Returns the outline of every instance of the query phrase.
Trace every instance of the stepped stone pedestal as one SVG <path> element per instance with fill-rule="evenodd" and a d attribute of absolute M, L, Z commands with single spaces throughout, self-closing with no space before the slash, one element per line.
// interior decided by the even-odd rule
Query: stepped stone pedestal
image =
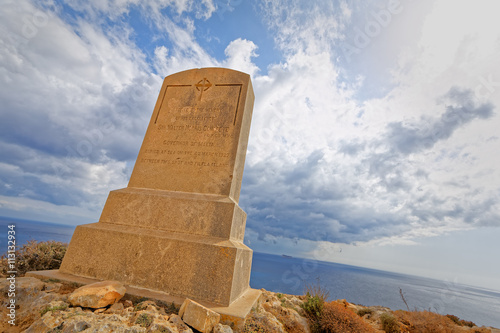
<path fill-rule="evenodd" d="M 161 90 L 127 188 L 111 191 L 98 223 L 77 226 L 59 271 L 52 273 L 66 280 L 100 280 L 117 280 L 133 288 L 180 300 L 189 298 L 230 313 L 232 304 L 238 304 L 238 313 L 240 317 L 257 302 L 261 292 L 249 289 L 252 250 L 243 244 L 246 215 L 238 204 L 252 113 L 254 95 L 249 75 L 224 68 L 205 68 L 185 71 L 166 77 Z"/>

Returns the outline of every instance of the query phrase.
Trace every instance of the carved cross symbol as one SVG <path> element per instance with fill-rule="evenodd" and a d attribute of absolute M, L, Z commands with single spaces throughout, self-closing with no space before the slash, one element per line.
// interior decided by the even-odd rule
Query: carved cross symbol
<path fill-rule="evenodd" d="M 199 100 L 201 100 L 203 92 L 204 91 L 208 90 L 212 85 L 208 79 L 207 78 L 203 78 L 203 80 L 200 80 L 195 86 L 198 91 L 200 91 L 200 95 Z"/>

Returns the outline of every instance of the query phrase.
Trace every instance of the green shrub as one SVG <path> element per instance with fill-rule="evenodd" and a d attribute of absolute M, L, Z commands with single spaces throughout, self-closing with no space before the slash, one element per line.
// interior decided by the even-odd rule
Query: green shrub
<path fill-rule="evenodd" d="M 320 286 L 306 285 L 306 300 L 301 306 L 304 310 L 308 316 L 311 316 L 315 318 L 319 318 L 323 310 L 325 301 L 328 299 L 329 293 Z"/>
<path fill-rule="evenodd" d="M 321 317 L 321 313 L 323 312 L 324 304 L 324 300 L 320 297 L 317 295 L 312 295 L 308 292 L 307 294 L 306 292 L 306 300 L 301 306 L 309 317 L 317 318 Z"/>
<path fill-rule="evenodd" d="M 60 266 L 67 249 L 67 244 L 60 242 L 53 241 L 39 242 L 32 240 L 25 244 L 21 248 L 16 250 L 16 269 L 18 273 L 18 276 L 23 276 L 26 272 L 30 271 L 47 270 L 58 269 Z M 0 258 L 2 265 L 2 274 L 6 275 L 8 270 L 7 259 L 7 255 L 3 255 Z"/>
<path fill-rule="evenodd" d="M 321 326 L 321 319 L 324 308 L 325 301 L 328 299 L 329 293 L 321 287 L 319 285 L 315 286 L 310 285 L 306 285 L 306 289 L 305 300 L 301 305 L 301 306 L 305 313 L 305 316 L 309 321 L 310 326 L 313 333 L 322 331 Z"/>
<path fill-rule="evenodd" d="M 383 313 L 380 317 L 381 322 L 383 330 L 387 333 L 397 333 L 401 332 L 399 323 L 398 321 L 392 314 L 388 313 Z"/>
<path fill-rule="evenodd" d="M 140 315 L 139 315 L 135 323 L 140 325 L 142 327 L 148 327 L 152 324 L 153 320 L 148 314 L 144 313 Z"/>
<path fill-rule="evenodd" d="M 56 306 L 52 307 L 48 306 L 41 310 L 40 312 L 40 316 L 42 316 L 48 312 L 51 311 L 51 312 L 61 310 L 66 310 L 68 306 L 66 305 L 62 305 L 60 306 Z"/>

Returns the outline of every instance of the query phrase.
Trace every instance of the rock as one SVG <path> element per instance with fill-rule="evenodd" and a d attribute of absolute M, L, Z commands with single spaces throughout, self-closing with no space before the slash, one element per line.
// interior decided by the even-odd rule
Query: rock
<path fill-rule="evenodd" d="M 110 308 L 106 310 L 106 312 L 111 313 L 118 313 L 122 312 L 125 308 L 123 303 L 114 303 Z"/>
<path fill-rule="evenodd" d="M 105 307 L 118 301 L 125 295 L 126 289 L 120 282 L 114 281 L 103 281 L 84 286 L 77 289 L 69 295 L 68 300 L 74 306 L 79 306 L 93 308 L 100 308 Z"/>
<path fill-rule="evenodd" d="M 22 299 L 27 302 L 30 302 L 39 297 L 41 293 L 45 287 L 45 283 L 36 278 L 30 277 L 21 277 L 15 279 L 16 293 L 16 300 Z M 7 279 L 0 280 L 0 293 L 7 295 L 9 289 L 10 283 Z"/>
<path fill-rule="evenodd" d="M 249 332 L 255 332 L 278 333 L 287 333 L 282 323 L 274 317 L 271 313 L 264 311 L 260 312 L 251 312 L 249 316 L 246 318 L 245 327 Z"/>
<path fill-rule="evenodd" d="M 63 285 L 64 284 L 60 283 L 54 282 L 56 283 L 46 283 L 43 291 L 48 292 L 59 293 Z"/>
<path fill-rule="evenodd" d="M 133 305 L 132 301 L 128 300 L 123 300 L 125 301 L 122 301 L 124 308 L 134 307 L 133 306 Z"/>
<path fill-rule="evenodd" d="M 303 301 L 296 297 L 297 296 L 292 296 L 289 300 L 292 305 L 298 307 L 303 304 Z"/>
<path fill-rule="evenodd" d="M 156 304 L 156 303 L 150 300 L 148 300 L 137 304 L 134 309 L 135 309 L 135 311 L 147 310 L 150 311 L 158 312 L 159 308 Z"/>
<path fill-rule="evenodd" d="M 213 333 L 233 333 L 233 331 L 230 326 L 226 325 L 223 325 L 219 323 L 214 328 Z"/>
<path fill-rule="evenodd" d="M 342 300 L 337 300 L 336 302 L 343 305 L 345 308 L 349 309 L 355 313 L 357 313 L 357 311 L 358 309 L 356 305 L 350 303 L 344 299 L 340 299 Z"/>
<path fill-rule="evenodd" d="M 60 300 L 65 300 L 65 296 L 51 292 L 46 294 L 45 290 L 51 283 L 42 282 L 38 279 L 31 277 L 18 277 L 16 280 L 16 327 L 18 333 L 26 329 L 35 321 L 41 318 L 40 311 L 47 306 L 50 302 Z M 0 306 L 0 316 L 3 318 L 7 318 L 7 310 L 6 304 L 9 286 L 9 281 L 5 280 L 0 280 L 0 295 L 5 295 L 1 302 L 2 306 Z M 12 329 L 11 325 L 5 320 L 0 320 L 0 332 L 10 332 Z"/>
<path fill-rule="evenodd" d="M 179 333 L 179 331 L 175 325 L 168 321 L 168 316 L 162 315 L 157 315 L 159 316 L 155 316 L 152 323 L 148 329 L 147 333 L 152 332 L 173 333 Z"/>
<path fill-rule="evenodd" d="M 175 314 L 172 314 L 169 319 L 169 322 L 173 324 L 177 329 L 179 333 L 192 333 L 193 331 L 182 321 L 181 317 Z"/>
<path fill-rule="evenodd" d="M 64 327 L 63 325 L 62 333 L 69 333 L 80 332 L 86 330 L 86 329 L 91 327 L 89 323 L 87 321 L 83 320 L 74 320 L 69 322 L 65 322 Z"/>
<path fill-rule="evenodd" d="M 310 333 L 310 328 L 308 323 L 306 319 L 300 315 L 295 309 L 292 302 L 288 300 L 288 297 L 297 299 L 296 297 L 280 294 L 283 295 L 279 298 L 273 294 L 267 294 L 265 301 L 262 305 L 262 309 L 266 311 L 270 314 L 274 316 L 284 327 L 284 331 L 297 331 L 297 330 L 301 332 Z"/>
<path fill-rule="evenodd" d="M 35 333 L 46 332 L 52 330 L 56 328 L 62 328 L 63 321 L 61 317 L 57 314 L 51 311 L 45 313 L 42 317 L 35 321 L 24 333 Z"/>
<path fill-rule="evenodd" d="M 27 331 L 28 333 L 51 332 L 73 333 L 76 332 L 111 332 L 144 333 L 149 332 L 148 327 L 142 326 L 136 323 L 136 317 L 134 313 L 123 312 L 123 315 L 119 314 L 99 313 L 93 312 L 87 309 L 83 310 L 80 308 L 69 308 L 65 310 L 55 311 L 50 311 L 33 323 L 33 324 Z M 154 316 L 157 314 L 144 311 L 149 315 Z M 174 333 L 178 333 L 178 331 L 171 330 Z M 169 332 L 167 329 L 163 331 Z"/>
<path fill-rule="evenodd" d="M 209 333 L 213 330 L 214 326 L 218 324 L 220 320 L 220 314 L 214 311 L 209 309 L 194 301 L 187 298 L 182 305 L 179 311 L 179 315 L 185 323 L 201 332 L 205 333 Z"/>

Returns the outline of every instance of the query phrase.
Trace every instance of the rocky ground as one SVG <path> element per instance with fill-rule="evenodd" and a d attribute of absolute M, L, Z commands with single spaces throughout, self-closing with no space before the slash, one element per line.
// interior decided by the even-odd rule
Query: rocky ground
<path fill-rule="evenodd" d="M 79 286 L 55 281 L 44 281 L 31 277 L 23 277 L 16 280 L 16 327 L 7 323 L 8 313 L 7 307 L 9 283 L 3 279 L 0 283 L 1 303 L 0 314 L 0 332 L 68 333 L 77 332 L 155 332 L 186 333 L 197 332 L 183 322 L 178 314 L 179 308 L 171 304 L 142 299 L 135 299 L 125 296 L 118 301 L 105 307 L 96 309 L 74 305 L 70 296 Z M 311 332 L 311 326 L 302 307 L 307 297 L 288 295 L 264 291 L 261 304 L 248 315 L 244 328 L 239 332 Z M 389 316 L 397 319 L 393 324 L 397 326 L 393 332 L 427 332 L 426 330 L 417 330 L 419 323 L 410 313 L 399 311 L 394 312 L 385 307 L 366 307 L 349 303 L 344 300 L 338 300 L 333 308 L 340 309 L 356 320 L 360 320 L 367 328 L 366 332 L 388 332 L 388 328 L 383 329 L 383 321 Z M 439 326 L 446 322 L 444 330 L 429 329 L 428 332 L 485 332 L 500 333 L 500 330 L 456 325 L 445 317 L 434 314 L 426 314 L 440 319 Z M 213 332 L 220 333 L 233 333 L 233 328 L 219 323 L 214 327 Z M 338 314 L 333 313 L 333 319 Z"/>

